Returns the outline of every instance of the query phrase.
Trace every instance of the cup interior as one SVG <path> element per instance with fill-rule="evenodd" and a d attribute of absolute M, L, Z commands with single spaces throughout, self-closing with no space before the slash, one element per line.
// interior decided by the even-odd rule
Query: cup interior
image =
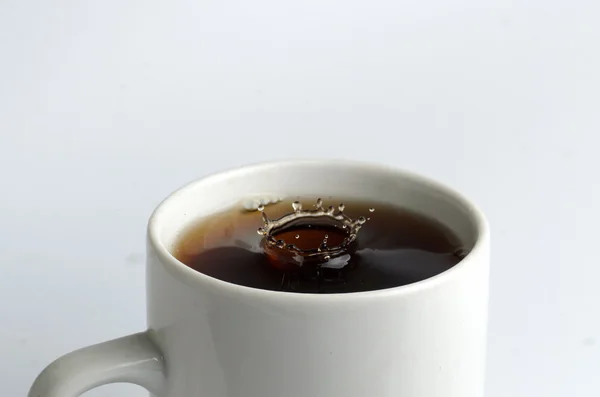
<path fill-rule="evenodd" d="M 172 194 L 157 209 L 150 220 L 149 235 L 154 244 L 163 245 L 170 253 L 182 231 L 198 219 L 240 204 L 241 200 L 265 194 L 280 197 L 299 196 L 325 197 L 331 196 L 372 201 L 380 203 L 388 203 L 407 208 L 430 217 L 444 224 L 454 232 L 468 251 L 474 247 L 484 227 L 483 216 L 470 202 L 456 192 L 438 183 L 411 173 L 387 167 L 340 161 L 298 161 L 255 165 L 220 173 L 195 181 Z"/>

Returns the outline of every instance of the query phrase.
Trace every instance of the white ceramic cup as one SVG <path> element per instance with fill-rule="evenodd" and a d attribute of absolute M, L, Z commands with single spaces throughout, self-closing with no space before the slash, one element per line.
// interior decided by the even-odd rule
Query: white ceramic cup
<path fill-rule="evenodd" d="M 488 293 L 489 231 L 483 214 L 463 196 L 437 183 L 413 174 L 381 166 L 342 161 L 295 161 L 248 166 L 198 180 L 178 190 L 160 204 L 149 221 L 147 245 L 147 302 L 148 330 L 69 353 L 48 366 L 34 382 L 28 397 L 74 397 L 99 385 L 117 382 L 131 382 L 142 386 L 158 397 L 481 397 L 483 393 Z M 231 206 L 246 197 L 264 193 L 286 196 L 290 195 L 351 197 L 394 203 L 417 211 L 439 220 L 457 233 L 470 252 L 461 262 L 449 270 L 423 281 L 390 289 L 344 294 L 299 294 L 255 289 L 220 281 L 186 267 L 169 253 L 182 229 L 199 218 Z"/>

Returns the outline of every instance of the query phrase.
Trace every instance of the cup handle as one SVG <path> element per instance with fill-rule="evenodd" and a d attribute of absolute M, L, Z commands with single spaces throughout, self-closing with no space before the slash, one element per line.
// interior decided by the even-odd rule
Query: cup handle
<path fill-rule="evenodd" d="M 162 396 L 165 382 L 165 369 L 163 356 L 149 339 L 147 333 L 143 332 L 131 335 L 83 348 L 67 354 L 59 358 L 46 367 L 35 380 L 29 392 L 28 397 L 77 397 L 89 390 L 102 385 L 111 383 L 124 382 L 140 385 L 156 396 Z"/>

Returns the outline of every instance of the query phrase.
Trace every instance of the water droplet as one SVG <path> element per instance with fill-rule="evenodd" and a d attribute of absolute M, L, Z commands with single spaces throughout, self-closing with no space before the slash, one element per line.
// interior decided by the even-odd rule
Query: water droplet
<path fill-rule="evenodd" d="M 348 228 L 346 227 L 348 226 L 344 224 L 342 227 L 344 229 Z"/>
<path fill-rule="evenodd" d="M 299 233 L 298 235 L 297 233 L 295 236 L 296 239 L 299 239 L 300 237 Z"/>
<path fill-rule="evenodd" d="M 367 219 L 367 221 L 371 219 L 370 217 L 365 218 Z"/>
<path fill-rule="evenodd" d="M 325 234 L 324 236 L 325 240 L 328 239 L 328 234 Z"/>
<path fill-rule="evenodd" d="M 302 205 L 299 201 L 295 201 L 292 203 L 292 207 L 295 212 L 297 212 L 301 210 L 302 209 Z"/>
<path fill-rule="evenodd" d="M 327 214 L 332 214 L 335 210 L 334 206 L 329 206 L 327 212 L 329 213 Z"/>
<path fill-rule="evenodd" d="M 323 202 L 324 201 L 320 198 L 318 198 L 316 202 L 316 208 L 318 209 L 322 208 Z"/>
<path fill-rule="evenodd" d="M 283 240 L 277 240 L 276 243 L 277 247 L 282 248 L 285 246 L 285 241 Z"/>
<path fill-rule="evenodd" d="M 345 206 L 342 202 L 338 207 L 338 209 L 341 213 L 342 212 L 345 210 Z"/>
<path fill-rule="evenodd" d="M 260 235 L 265 235 L 266 232 L 264 228 L 263 227 L 259 227 L 261 228 L 258 228 L 257 233 Z"/>
<path fill-rule="evenodd" d="M 257 210 L 262 212 L 263 210 L 264 212 L 264 208 L 265 208 L 263 204 L 259 204 L 257 208 Z"/>
<path fill-rule="evenodd" d="M 359 220 L 357 220 L 360 225 L 362 225 L 366 222 L 366 218 L 362 216 L 357 219 Z"/>
<path fill-rule="evenodd" d="M 462 248 L 459 248 L 454 251 L 453 255 L 461 259 L 465 258 L 467 255 L 468 254 L 466 250 Z"/>
<path fill-rule="evenodd" d="M 326 255 L 324 258 L 325 261 L 329 261 L 331 259 L 329 255 Z"/>
<path fill-rule="evenodd" d="M 374 212 L 375 210 L 375 208 L 369 208 L 369 212 Z"/>

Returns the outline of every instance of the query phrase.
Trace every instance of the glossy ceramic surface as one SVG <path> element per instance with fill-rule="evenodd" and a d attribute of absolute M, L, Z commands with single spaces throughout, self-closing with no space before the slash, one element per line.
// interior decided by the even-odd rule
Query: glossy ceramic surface
<path fill-rule="evenodd" d="M 479 210 L 459 194 L 437 183 L 410 173 L 385 167 L 345 161 L 297 161 L 249 166 L 211 176 L 189 184 L 171 195 L 156 210 L 149 221 L 147 252 L 147 297 L 148 331 L 70 353 L 49 366 L 33 384 L 29 397 L 73 397 L 101 384 L 122 381 L 140 384 L 158 397 L 369 397 L 481 397 L 483 392 L 488 289 L 489 235 L 487 223 Z M 245 198 L 262 194 L 270 196 L 304 195 L 353 197 L 398 203 L 436 218 L 454 230 L 472 252 L 456 266 L 432 278 L 410 285 L 379 291 L 332 295 L 298 294 L 260 290 L 234 285 L 205 276 L 179 263 L 169 252 L 182 229 L 196 219 L 240 202 Z"/>

